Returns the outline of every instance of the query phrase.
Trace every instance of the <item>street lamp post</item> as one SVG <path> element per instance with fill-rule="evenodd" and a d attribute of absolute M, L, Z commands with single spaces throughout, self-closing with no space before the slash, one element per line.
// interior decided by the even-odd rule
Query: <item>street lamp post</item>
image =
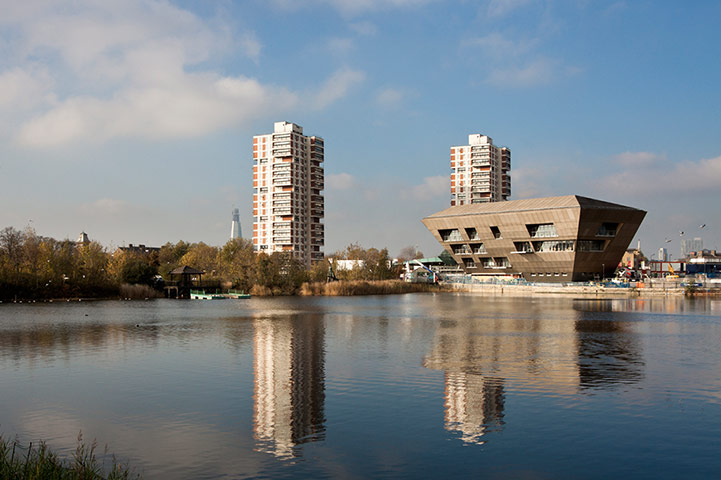
<path fill-rule="evenodd" d="M 605 264 L 602 263 L 602 282 L 604 281 L 605 277 Z"/>

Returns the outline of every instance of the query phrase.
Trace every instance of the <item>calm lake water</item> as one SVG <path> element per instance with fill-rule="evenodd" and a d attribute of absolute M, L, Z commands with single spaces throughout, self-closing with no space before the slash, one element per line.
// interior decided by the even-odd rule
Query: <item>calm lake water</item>
<path fill-rule="evenodd" d="M 149 478 L 509 478 L 721 478 L 721 300 L 706 299 L 617 300 L 489 297 L 451 294 L 412 294 L 399 296 L 334 298 L 291 298 L 212 301 L 122 301 L 0 305 L 0 432 L 27 442 L 43 439 L 62 454 L 73 451 L 78 432 L 108 448 Z"/>

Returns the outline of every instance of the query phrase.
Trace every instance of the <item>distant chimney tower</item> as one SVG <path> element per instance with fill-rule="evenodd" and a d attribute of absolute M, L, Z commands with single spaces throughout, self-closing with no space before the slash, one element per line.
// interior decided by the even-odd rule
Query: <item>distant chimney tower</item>
<path fill-rule="evenodd" d="M 232 212 L 232 221 L 230 238 L 233 239 L 241 238 L 242 237 L 240 220 L 239 215 L 239 209 L 235 208 Z"/>

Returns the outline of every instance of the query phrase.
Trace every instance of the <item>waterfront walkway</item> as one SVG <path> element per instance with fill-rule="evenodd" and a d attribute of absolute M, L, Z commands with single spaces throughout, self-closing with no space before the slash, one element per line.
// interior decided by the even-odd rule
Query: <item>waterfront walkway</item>
<path fill-rule="evenodd" d="M 643 283 L 616 284 L 611 282 L 597 283 L 530 283 L 523 281 L 482 281 L 469 277 L 462 277 L 444 283 L 455 291 L 476 293 L 486 295 L 530 296 L 538 295 L 549 296 L 555 295 L 562 296 L 576 295 L 606 297 L 657 297 L 680 296 L 685 294 L 706 295 L 721 295 L 721 285 L 714 283 L 692 283 L 680 281 L 667 281 L 663 279 L 652 279 Z"/>

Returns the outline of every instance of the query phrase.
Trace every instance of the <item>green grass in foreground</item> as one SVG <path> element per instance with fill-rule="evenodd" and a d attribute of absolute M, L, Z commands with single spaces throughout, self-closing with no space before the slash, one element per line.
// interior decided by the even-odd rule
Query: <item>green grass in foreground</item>
<path fill-rule="evenodd" d="M 116 480 L 135 479 L 141 477 L 133 473 L 128 467 L 118 464 L 113 454 L 111 465 L 106 467 L 104 463 L 97 460 L 95 451 L 97 446 L 95 441 L 89 446 L 82 441 L 82 434 L 78 436 L 77 448 L 71 458 L 66 460 L 60 459 L 58 455 L 49 450 L 44 441 L 34 446 L 32 442 L 26 447 L 22 445 L 16 440 L 10 441 L 0 435 L 0 479 L 45 480 L 94 480 L 99 479 Z"/>

